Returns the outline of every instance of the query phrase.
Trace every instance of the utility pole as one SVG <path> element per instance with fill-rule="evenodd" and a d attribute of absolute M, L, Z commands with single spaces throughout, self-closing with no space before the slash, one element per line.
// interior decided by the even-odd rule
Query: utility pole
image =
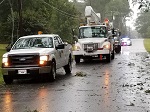
<path fill-rule="evenodd" d="M 23 36 L 23 32 L 22 21 L 22 0 L 18 0 L 18 7 L 19 19 L 19 36 Z"/>
<path fill-rule="evenodd" d="M 10 0 L 8 0 L 10 6 L 11 14 L 12 18 L 11 16 L 12 22 L 12 27 L 11 40 L 11 44 L 15 43 L 14 42 L 13 37 L 14 39 L 14 14 L 12 4 Z"/>
<path fill-rule="evenodd" d="M 90 2 L 90 7 L 91 5 L 91 0 L 89 0 Z"/>

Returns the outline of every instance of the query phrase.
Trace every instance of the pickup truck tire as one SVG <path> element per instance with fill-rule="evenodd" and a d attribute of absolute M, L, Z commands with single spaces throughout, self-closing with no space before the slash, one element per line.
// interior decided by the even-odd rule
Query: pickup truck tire
<path fill-rule="evenodd" d="M 54 61 L 52 63 L 51 70 L 48 76 L 50 80 L 48 81 L 53 81 L 51 82 L 55 81 L 56 71 L 56 65 Z"/>
<path fill-rule="evenodd" d="M 7 84 L 11 84 L 13 82 L 13 78 L 9 76 L 3 75 L 4 82 Z"/>
<path fill-rule="evenodd" d="M 113 50 L 112 52 L 111 59 L 114 59 L 115 57 L 115 51 Z"/>
<path fill-rule="evenodd" d="M 80 58 L 82 57 L 78 56 L 75 56 L 75 61 L 76 63 L 80 63 Z"/>
<path fill-rule="evenodd" d="M 106 62 L 111 62 L 111 54 L 106 54 Z"/>
<path fill-rule="evenodd" d="M 68 61 L 68 64 L 64 66 L 64 71 L 65 69 L 66 74 L 70 74 L 72 69 L 72 63 L 71 56 Z"/>
<path fill-rule="evenodd" d="M 120 53 L 121 49 L 121 45 L 117 45 L 119 46 L 116 48 L 115 47 L 115 52 L 118 53 Z"/>

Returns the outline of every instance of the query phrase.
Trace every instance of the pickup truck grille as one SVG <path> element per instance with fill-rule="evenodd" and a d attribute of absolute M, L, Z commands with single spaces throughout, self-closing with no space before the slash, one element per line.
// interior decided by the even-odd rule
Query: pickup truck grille
<path fill-rule="evenodd" d="M 9 55 L 9 62 L 10 66 L 19 65 L 37 65 L 39 61 L 39 55 L 37 54 L 23 54 L 25 55 L 21 54 L 17 54 L 19 55 Z"/>
<path fill-rule="evenodd" d="M 88 43 L 90 44 L 85 44 L 83 45 L 84 51 L 89 52 L 93 52 L 97 50 L 98 48 L 98 43 Z"/>

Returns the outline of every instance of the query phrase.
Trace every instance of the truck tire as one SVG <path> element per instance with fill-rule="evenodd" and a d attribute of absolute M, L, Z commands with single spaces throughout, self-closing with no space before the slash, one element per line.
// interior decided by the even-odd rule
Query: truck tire
<path fill-rule="evenodd" d="M 114 48 L 111 55 L 111 59 L 114 59 L 115 57 L 115 53 Z"/>
<path fill-rule="evenodd" d="M 53 81 L 51 82 L 55 81 L 56 71 L 56 65 L 54 61 L 52 63 L 51 70 L 49 74 L 50 81 Z"/>
<path fill-rule="evenodd" d="M 118 48 L 115 48 L 115 52 L 118 53 L 120 53 L 121 49 L 121 45 L 119 45 Z"/>
<path fill-rule="evenodd" d="M 3 75 L 4 82 L 7 84 L 9 84 L 13 83 L 13 78 L 9 76 Z"/>
<path fill-rule="evenodd" d="M 68 61 L 68 64 L 64 66 L 64 71 L 65 69 L 66 74 L 70 74 L 72 70 L 72 61 L 71 56 Z"/>
<path fill-rule="evenodd" d="M 82 57 L 78 56 L 75 56 L 75 61 L 76 63 L 80 63 L 80 58 Z"/>
<path fill-rule="evenodd" d="M 106 62 L 111 62 L 111 54 L 106 54 Z"/>

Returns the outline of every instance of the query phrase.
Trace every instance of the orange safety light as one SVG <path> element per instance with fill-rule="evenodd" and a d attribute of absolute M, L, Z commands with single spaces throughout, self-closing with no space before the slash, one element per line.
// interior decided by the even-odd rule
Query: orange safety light
<path fill-rule="evenodd" d="M 107 18 L 105 18 L 104 21 L 105 23 L 109 23 L 109 19 Z"/>
<path fill-rule="evenodd" d="M 42 31 L 38 31 L 38 33 L 39 35 L 43 33 Z"/>

